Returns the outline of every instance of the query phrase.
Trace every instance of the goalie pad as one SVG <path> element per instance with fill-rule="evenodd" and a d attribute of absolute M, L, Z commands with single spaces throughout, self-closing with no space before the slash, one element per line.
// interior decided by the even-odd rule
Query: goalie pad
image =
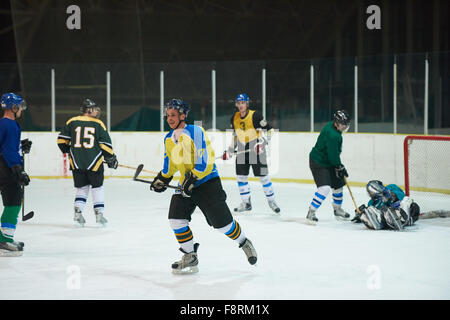
<path fill-rule="evenodd" d="M 365 225 L 367 228 L 375 230 L 380 230 L 384 228 L 384 220 L 382 211 L 378 209 L 373 206 L 368 206 L 370 207 L 365 208 L 363 212 L 361 212 L 361 220 Z"/>
<path fill-rule="evenodd" d="M 400 204 L 400 208 L 404 210 L 408 216 L 409 218 L 407 222 L 406 220 L 406 225 L 409 226 L 413 224 L 414 222 L 418 220 L 420 212 L 420 208 L 418 204 L 413 201 L 414 200 L 409 197 L 405 196 L 401 202 Z"/>
<path fill-rule="evenodd" d="M 383 213 L 384 219 L 388 228 L 395 230 L 403 230 L 404 226 L 406 225 L 410 225 L 410 218 L 408 214 L 402 209 L 400 208 L 387 207 L 383 208 Z"/>

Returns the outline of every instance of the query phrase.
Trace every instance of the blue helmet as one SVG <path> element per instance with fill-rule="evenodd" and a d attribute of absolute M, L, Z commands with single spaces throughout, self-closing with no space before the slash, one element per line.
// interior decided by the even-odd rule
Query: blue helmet
<path fill-rule="evenodd" d="M 247 94 L 243 93 L 240 94 L 239 93 L 235 100 L 235 102 L 241 101 L 245 101 L 245 102 L 249 103 L 250 100 Z"/>
<path fill-rule="evenodd" d="M 190 109 L 186 103 L 181 99 L 171 99 L 170 101 L 165 104 L 165 107 L 164 114 L 167 115 L 167 110 L 170 109 L 174 109 L 178 111 L 179 113 L 183 113 L 187 116 Z"/>
<path fill-rule="evenodd" d="M 6 93 L 2 95 L 0 103 L 2 109 L 12 109 L 14 106 L 19 107 L 21 106 L 24 111 L 27 107 L 26 103 L 24 99 L 18 95 L 13 93 Z"/>

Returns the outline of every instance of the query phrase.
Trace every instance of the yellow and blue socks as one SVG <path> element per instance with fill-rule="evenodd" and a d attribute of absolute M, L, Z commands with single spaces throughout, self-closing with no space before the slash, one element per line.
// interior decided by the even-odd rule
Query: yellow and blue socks
<path fill-rule="evenodd" d="M 170 225 L 181 248 L 185 253 L 189 253 L 194 251 L 194 247 L 193 234 L 189 226 L 189 221 L 185 219 L 169 219 Z"/>
<path fill-rule="evenodd" d="M 218 230 L 218 231 L 223 233 L 229 238 L 233 240 L 235 240 L 240 244 L 244 242 L 246 238 L 245 234 L 236 220 L 233 220 L 231 223 L 221 228 L 216 229 Z"/>

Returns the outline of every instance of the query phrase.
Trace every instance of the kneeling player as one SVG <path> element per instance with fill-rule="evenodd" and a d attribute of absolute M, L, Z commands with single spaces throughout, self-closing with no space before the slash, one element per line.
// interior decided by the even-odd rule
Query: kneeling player
<path fill-rule="evenodd" d="M 181 249 L 184 254 L 181 260 L 172 264 L 172 272 L 178 274 L 198 272 L 198 263 L 197 252 L 199 244 L 194 242 L 192 232 L 188 224 L 197 205 L 203 213 L 209 225 L 221 232 L 231 239 L 237 241 L 245 253 L 250 264 L 255 264 L 257 260 L 257 255 L 252 243 L 245 235 L 238 222 L 233 217 L 226 203 L 226 194 L 222 187 L 220 178 L 214 160 L 214 152 L 203 128 L 195 125 L 186 125 L 185 120 L 190 109 L 185 102 L 179 99 L 173 99 L 165 105 L 165 114 L 169 125 L 172 130 L 165 136 L 164 141 L 165 149 L 163 170 L 159 172 L 149 188 L 156 192 L 164 192 L 175 174 L 179 170 L 181 175 L 180 182 L 181 190 L 175 193 L 172 197 L 169 210 L 169 221 Z"/>
<path fill-rule="evenodd" d="M 370 229 L 378 230 L 383 229 L 402 230 L 404 227 L 413 225 L 419 218 L 420 208 L 413 200 L 405 195 L 401 188 L 394 184 L 384 186 L 382 182 L 378 180 L 372 180 L 366 185 L 366 189 L 371 199 L 369 200 L 368 205 L 362 205 L 358 208 L 360 212 L 359 215 L 355 209 L 355 217 L 351 220 L 354 222 L 362 222 Z"/>

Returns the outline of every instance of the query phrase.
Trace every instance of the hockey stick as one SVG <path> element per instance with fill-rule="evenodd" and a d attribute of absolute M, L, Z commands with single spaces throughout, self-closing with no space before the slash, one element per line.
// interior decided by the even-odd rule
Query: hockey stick
<path fill-rule="evenodd" d="M 138 168 L 125 165 L 119 164 L 118 165 L 119 167 L 135 170 L 139 169 Z M 158 174 L 159 172 L 152 171 L 150 170 L 142 169 L 141 171 L 153 174 Z M 103 163 L 107 163 L 105 160 Z"/>
<path fill-rule="evenodd" d="M 139 179 L 137 178 L 139 175 L 141 171 L 143 171 L 144 164 L 140 164 L 136 170 L 135 174 L 133 178 L 134 181 L 136 181 L 151 184 L 154 182 L 149 180 Z M 177 186 L 167 185 L 165 185 L 165 187 L 174 189 L 181 190 L 181 188 Z"/>
<path fill-rule="evenodd" d="M 29 213 L 25 214 L 24 209 L 24 203 L 25 188 L 23 184 L 22 187 L 22 221 L 25 221 L 31 219 L 34 215 L 34 211 L 30 211 Z M 25 157 L 23 152 L 22 151 L 23 165 L 23 170 L 25 170 Z"/>
<path fill-rule="evenodd" d="M 356 203 L 350 188 L 347 181 L 346 177 L 344 175 L 344 180 L 350 194 L 352 199 L 357 212 L 358 212 L 359 215 L 361 215 L 361 213 Z"/>
<path fill-rule="evenodd" d="M 250 149 L 247 149 L 245 150 L 233 153 L 231 154 L 233 155 L 237 155 L 250 152 Z M 219 156 L 217 157 L 215 158 L 217 159 L 222 159 L 223 156 Z"/>

